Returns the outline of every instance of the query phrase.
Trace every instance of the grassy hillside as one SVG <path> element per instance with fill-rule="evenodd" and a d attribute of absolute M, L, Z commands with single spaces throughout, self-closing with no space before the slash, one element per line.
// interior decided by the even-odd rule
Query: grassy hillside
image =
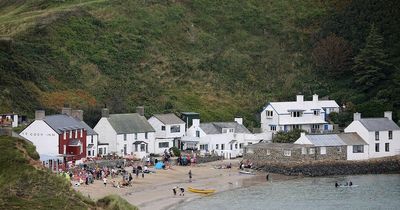
<path fill-rule="evenodd" d="M 55 175 L 41 167 L 38 154 L 37 154 L 33 145 L 22 140 L 10 137 L 0 137 L 0 148 L 2 152 L 0 159 L 0 209 L 82 209 L 130 209 L 135 210 L 136 208 L 132 206 L 117 196 L 111 196 L 99 200 L 97 204 L 93 201 L 76 192 L 71 188 L 70 183 L 63 178 Z"/>
<path fill-rule="evenodd" d="M 353 97 L 352 77 L 330 78 L 317 71 L 311 55 L 316 42 L 331 32 L 338 33 L 328 23 L 350 15 L 344 11 L 365 10 L 358 5 L 352 5 L 353 1 L 331 1 L 327 3 L 317 0 L 302 1 L 282 0 L 271 1 L 253 0 L 248 1 L 176 0 L 51 0 L 0 1 L 0 72 L 2 76 L 0 80 L 0 112 L 13 111 L 32 115 L 35 108 L 44 108 L 54 112 L 65 104 L 86 110 L 86 118 L 90 125 L 97 121 L 99 110 L 106 103 L 113 113 L 134 111 L 136 105 L 146 105 L 146 115 L 163 112 L 196 111 L 201 113 L 202 120 L 231 120 L 236 115 L 242 115 L 249 126 L 255 126 L 257 121 L 255 115 L 268 100 L 294 100 L 294 95 L 300 92 L 309 97 L 315 92 L 323 96 L 335 96 L 339 103 L 353 101 L 357 104 L 368 101 L 370 97 L 364 97 L 361 101 Z"/>

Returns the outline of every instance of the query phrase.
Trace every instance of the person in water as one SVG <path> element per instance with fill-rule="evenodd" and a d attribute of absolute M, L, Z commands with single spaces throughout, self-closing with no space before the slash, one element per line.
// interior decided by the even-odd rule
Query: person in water
<path fill-rule="evenodd" d="M 336 188 L 340 186 L 339 185 L 336 181 L 335 183 L 335 186 Z"/>
<path fill-rule="evenodd" d="M 350 186 L 354 185 L 353 184 L 350 180 L 349 185 Z"/>

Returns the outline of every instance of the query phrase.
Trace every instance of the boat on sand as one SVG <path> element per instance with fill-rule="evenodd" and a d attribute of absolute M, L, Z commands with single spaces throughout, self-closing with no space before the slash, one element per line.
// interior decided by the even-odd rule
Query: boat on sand
<path fill-rule="evenodd" d="M 208 194 L 214 193 L 216 190 L 212 189 L 200 189 L 189 187 L 188 186 L 188 190 L 191 192 L 195 193 Z"/>

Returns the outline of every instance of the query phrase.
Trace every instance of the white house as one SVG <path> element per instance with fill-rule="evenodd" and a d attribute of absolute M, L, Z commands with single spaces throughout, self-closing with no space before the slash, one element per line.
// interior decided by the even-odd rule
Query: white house
<path fill-rule="evenodd" d="M 65 109 L 62 114 L 46 116 L 44 110 L 37 110 L 35 113 L 35 120 L 24 129 L 20 134 L 23 137 L 29 140 L 36 146 L 36 149 L 40 156 L 61 156 L 66 157 L 66 160 L 79 160 L 87 156 L 87 132 L 86 128 L 81 121 L 65 113 Z"/>
<path fill-rule="evenodd" d="M 400 154 L 400 129 L 398 125 L 392 120 L 392 112 L 388 111 L 384 113 L 384 118 L 361 118 L 361 113 L 354 113 L 354 119 L 352 123 L 343 130 L 347 133 L 350 132 L 355 132 L 369 144 L 369 148 L 364 150 L 365 153 L 367 153 L 369 158 L 376 158 L 380 157 L 391 156 Z"/>
<path fill-rule="evenodd" d="M 235 118 L 235 122 L 220 122 L 200 123 L 200 119 L 193 119 L 193 125 L 188 129 L 186 138 L 185 136 L 183 142 L 184 144 L 186 139 L 193 138 L 187 141 L 193 142 L 197 141 L 196 145 L 197 149 L 199 149 L 201 153 L 215 153 L 226 158 L 234 158 L 243 154 L 244 146 L 256 143 L 258 143 L 260 140 L 255 137 L 242 123 L 243 122 L 242 118 Z"/>
<path fill-rule="evenodd" d="M 368 159 L 368 144 L 356 133 L 351 133 L 329 134 L 316 134 L 306 135 L 305 133 L 301 133 L 301 135 L 298 140 L 295 141 L 294 144 L 298 144 L 307 145 L 314 147 L 318 147 L 319 149 L 313 151 L 318 151 L 321 153 L 318 155 L 327 155 L 327 148 L 335 147 L 337 149 L 331 149 L 330 152 L 335 153 L 338 157 L 342 153 L 346 153 L 346 160 L 357 160 Z M 343 145 L 346 151 L 342 151 Z M 303 153 L 307 153 L 304 150 Z"/>
<path fill-rule="evenodd" d="M 94 128 L 94 129 L 99 135 L 99 144 L 103 145 L 108 143 L 108 153 L 114 153 L 120 156 L 133 155 L 138 158 L 141 158 L 155 151 L 154 145 L 155 131 L 144 116 L 137 113 L 117 114 L 109 114 L 108 109 L 102 109 L 102 117 Z"/>
<path fill-rule="evenodd" d="M 155 130 L 154 153 L 162 154 L 166 150 L 174 146 L 179 147 L 181 139 L 185 134 L 185 122 L 183 121 L 174 114 L 170 113 L 171 114 L 156 114 L 151 117 L 148 121 Z"/>
<path fill-rule="evenodd" d="M 319 100 L 317 95 L 313 95 L 313 101 L 304 101 L 304 95 L 297 95 L 296 101 L 286 102 L 269 102 L 263 109 L 260 116 L 261 122 L 261 127 L 264 132 L 270 132 L 275 133 L 279 131 L 289 131 L 295 129 L 301 129 L 311 133 L 320 133 L 332 131 L 334 127 L 326 121 L 328 115 L 332 112 L 339 112 L 339 105 L 333 100 Z"/>

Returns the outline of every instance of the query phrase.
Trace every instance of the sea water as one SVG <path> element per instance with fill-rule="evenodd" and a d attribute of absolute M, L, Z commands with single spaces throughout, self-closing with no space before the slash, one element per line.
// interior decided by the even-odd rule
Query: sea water
<path fill-rule="evenodd" d="M 195 210 L 199 209 L 206 210 L 218 210 L 227 209 L 231 210 L 238 209 L 286 209 L 290 210 L 305 209 L 372 209 L 400 209 L 400 174 L 392 174 L 390 175 L 370 175 L 342 176 L 311 178 L 300 178 L 292 180 L 282 181 L 273 181 L 273 176 L 270 182 L 249 187 L 237 189 L 199 198 L 182 204 L 175 208 L 181 210 Z M 335 187 L 335 183 L 344 184 L 352 180 L 354 187 Z"/>

